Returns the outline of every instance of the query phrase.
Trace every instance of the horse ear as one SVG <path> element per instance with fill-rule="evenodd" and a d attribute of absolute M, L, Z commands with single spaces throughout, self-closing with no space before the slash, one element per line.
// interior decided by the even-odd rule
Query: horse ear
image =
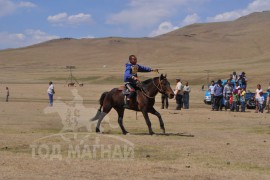
<path fill-rule="evenodd" d="M 163 79 L 164 77 L 162 73 L 160 76 L 160 79 Z"/>

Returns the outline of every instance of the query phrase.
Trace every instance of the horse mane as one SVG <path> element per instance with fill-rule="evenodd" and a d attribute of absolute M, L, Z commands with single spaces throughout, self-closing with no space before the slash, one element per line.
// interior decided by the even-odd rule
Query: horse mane
<path fill-rule="evenodd" d="M 151 78 L 152 79 L 148 79 L 142 82 L 142 85 L 145 85 L 150 83 L 150 81 L 151 83 L 153 79 Z"/>
<path fill-rule="evenodd" d="M 142 85 L 146 85 L 150 83 L 156 79 L 156 78 L 160 78 L 158 77 L 153 77 L 155 78 L 148 79 L 142 82 Z"/>
<path fill-rule="evenodd" d="M 144 81 L 142 81 L 142 87 L 148 87 L 149 84 L 153 83 L 153 81 L 156 81 L 154 80 L 160 77 L 153 77 L 155 78 L 148 79 Z"/>

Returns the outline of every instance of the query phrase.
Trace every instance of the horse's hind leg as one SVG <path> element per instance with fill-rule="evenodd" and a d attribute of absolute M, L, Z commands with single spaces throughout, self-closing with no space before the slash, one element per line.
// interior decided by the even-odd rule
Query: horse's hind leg
<path fill-rule="evenodd" d="M 103 107 L 103 111 L 100 113 L 98 121 L 96 128 L 96 132 L 99 133 L 100 131 L 100 125 L 105 116 L 109 113 L 112 107 L 108 105 L 106 105 Z"/>
<path fill-rule="evenodd" d="M 120 108 L 122 109 L 114 109 L 117 111 L 118 115 L 118 123 L 122 131 L 122 132 L 124 135 L 128 134 L 128 130 L 127 132 L 123 125 L 123 120 L 124 112 L 124 108 Z"/>
<path fill-rule="evenodd" d="M 160 113 L 153 108 L 149 111 L 152 115 L 153 114 L 156 115 L 158 118 L 160 123 L 160 127 L 164 134 L 165 134 L 165 130 L 164 123 L 160 114 Z"/>
<path fill-rule="evenodd" d="M 103 119 L 107 114 L 108 113 L 101 112 L 99 116 L 98 122 L 96 128 L 96 132 L 99 133 L 100 131 L 100 125 Z"/>

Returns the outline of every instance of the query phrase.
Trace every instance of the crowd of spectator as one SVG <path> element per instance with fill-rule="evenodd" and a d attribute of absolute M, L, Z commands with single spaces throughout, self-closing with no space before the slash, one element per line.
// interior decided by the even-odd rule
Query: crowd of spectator
<path fill-rule="evenodd" d="M 216 82 L 215 81 L 211 81 L 211 85 L 209 86 L 209 90 L 211 94 L 211 107 L 212 111 L 222 111 L 223 108 L 225 108 L 225 111 L 230 110 L 230 111 L 239 112 L 245 112 L 246 110 L 246 102 L 247 104 L 246 98 L 247 78 L 245 72 L 241 72 L 238 76 L 234 71 L 227 80 L 225 84 L 224 85 L 220 79 Z M 269 114 L 270 89 L 270 84 L 269 82 L 269 86 L 267 90 L 266 89 L 267 96 L 265 97 L 264 93 L 260 84 L 258 84 L 253 98 L 255 103 L 255 113 L 259 113 L 257 112 L 263 113 L 265 108 Z"/>

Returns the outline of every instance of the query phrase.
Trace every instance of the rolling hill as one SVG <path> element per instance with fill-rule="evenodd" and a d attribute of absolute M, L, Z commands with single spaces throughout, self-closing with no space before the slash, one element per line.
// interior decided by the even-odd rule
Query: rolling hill
<path fill-rule="evenodd" d="M 31 79 L 31 73 L 45 76 L 47 72 L 53 72 L 60 75 L 66 65 L 75 65 L 79 68 L 81 74 L 89 73 L 87 76 L 104 74 L 104 64 L 107 68 L 105 72 L 118 75 L 122 74 L 123 64 L 127 61 L 127 57 L 131 54 L 137 55 L 140 64 L 148 65 L 153 67 L 160 68 L 171 76 L 176 76 L 180 74 L 195 83 L 205 78 L 205 70 L 209 70 L 214 78 L 223 78 L 233 71 L 245 71 L 249 75 L 254 76 L 253 81 L 257 81 L 261 79 L 267 83 L 270 63 L 270 11 L 253 13 L 233 21 L 225 22 L 195 24 L 184 27 L 163 35 L 152 38 L 129 38 L 113 37 L 90 39 L 78 39 L 66 38 L 53 40 L 27 47 L 15 49 L 9 49 L 0 51 L 0 65 L 3 73 L 9 75 L 8 79 L 12 81 L 12 74 L 20 75 L 28 73 L 27 79 Z M 8 78 L 4 74 L 1 78 Z"/>

